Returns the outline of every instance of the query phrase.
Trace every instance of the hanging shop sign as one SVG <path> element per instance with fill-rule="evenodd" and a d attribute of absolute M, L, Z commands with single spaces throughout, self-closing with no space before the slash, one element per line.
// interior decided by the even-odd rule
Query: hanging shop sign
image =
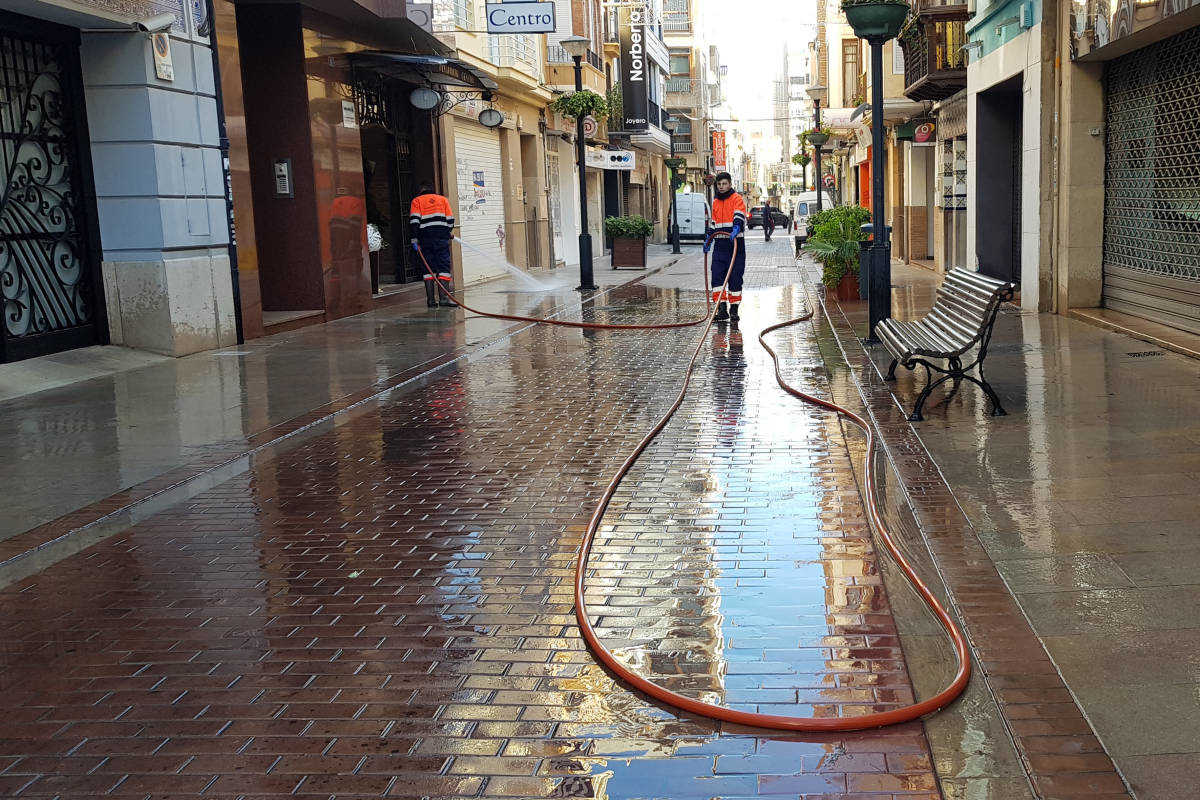
<path fill-rule="evenodd" d="M 936 145 L 936 127 L 934 122 L 930 121 L 923 121 L 916 125 L 914 132 L 913 141 L 915 146 L 932 146 Z"/>
<path fill-rule="evenodd" d="M 717 130 L 712 132 L 712 149 L 715 171 L 720 172 L 727 171 L 727 159 L 726 136 L 725 131 Z"/>
<path fill-rule="evenodd" d="M 554 33 L 556 29 L 555 2 L 527 2 L 510 0 L 502 3 L 486 3 L 487 31 L 492 34 Z"/>
<path fill-rule="evenodd" d="M 627 150 L 601 150 L 587 149 L 586 154 L 586 164 L 588 168 L 600 169 L 630 171 L 634 169 L 636 165 L 635 152 Z"/>
<path fill-rule="evenodd" d="M 623 100 L 623 131 L 644 132 L 649 128 L 648 82 L 652 74 L 647 61 L 646 46 L 649 16 L 645 4 L 619 6 L 619 31 L 621 66 L 621 84 Z"/>

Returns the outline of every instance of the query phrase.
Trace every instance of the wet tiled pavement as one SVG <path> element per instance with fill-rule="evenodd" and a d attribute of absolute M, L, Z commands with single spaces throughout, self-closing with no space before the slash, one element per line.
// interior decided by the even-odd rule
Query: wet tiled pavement
<path fill-rule="evenodd" d="M 755 796 L 856 799 L 940 797 L 922 724 L 839 736 L 772 735 L 675 715 L 614 683 L 583 648 L 571 612 L 573 553 L 599 487 L 668 402 L 697 330 L 641 334 L 527 328 L 343 413 L 339 421 L 261 453 L 245 471 L 0 591 L 1 699 L 8 722 L 0 736 L 0 793 L 25 797 L 493 797 L 732 798 Z M 602 636 L 630 664 L 674 689 L 769 713 L 852 714 L 911 702 L 912 687 L 839 423 L 784 396 L 754 338 L 761 325 L 802 312 L 806 300 L 784 240 L 769 248 L 753 241 L 744 330 L 714 334 L 688 401 L 615 498 L 593 555 L 590 599 Z M 703 309 L 703 292 L 635 285 L 615 290 L 594 313 L 613 320 L 671 320 Z M 831 391 L 817 328 L 803 326 L 779 339 L 792 382 L 815 395 Z"/>
<path fill-rule="evenodd" d="M 34 384 L 54 387 L 0 403 L 0 448 L 7 455 L 0 467 L 0 482 L 6 489 L 6 501 L 0 508 L 0 542 L 124 491 L 129 493 L 123 502 L 153 493 L 228 461 L 294 428 L 298 418 L 316 419 L 485 344 L 521 326 L 449 310 L 427 311 L 422 294 L 410 302 L 326 324 L 179 359 L 142 358 L 146 366 L 59 387 L 47 380 L 54 368 L 35 361 L 0 366 L 0 398 Z M 467 288 L 468 301 L 484 310 L 547 315 L 579 305 L 573 272 L 559 269 L 538 276 L 547 291 L 530 291 L 528 283 L 505 279 Z M 138 363 L 138 353 L 120 348 L 91 348 L 93 364 Z M 595 277 L 600 286 L 614 286 L 631 280 L 630 272 L 605 269 L 601 258 Z M 672 263 L 669 246 L 650 247 L 651 267 Z M 0 563 L 26 547 L 0 545 Z M 75 525 L 97 515 L 76 515 Z"/>
<path fill-rule="evenodd" d="M 969 558 L 962 570 L 977 586 L 983 576 L 996 603 L 1008 607 L 1007 618 L 1025 623 L 1026 657 L 1045 668 L 1044 703 L 1008 722 L 1018 741 L 1055 748 L 1025 755 L 1037 771 L 1072 771 L 1075 791 L 1083 793 L 1087 775 L 1101 779 L 1108 755 L 1138 800 L 1195 797 L 1200 783 L 1200 708 L 1195 695 L 1196 664 L 1200 659 L 1200 595 L 1196 567 L 1200 443 L 1195 424 L 1200 408 L 1194 389 L 1200 370 L 1195 362 L 1128 337 L 1061 317 L 1008 311 L 1001 316 L 987 364 L 989 376 L 1011 413 L 1005 418 L 990 418 L 977 391 L 963 392 L 928 412 L 926 423 L 891 426 L 901 446 L 910 446 L 914 465 L 927 457 L 955 508 L 925 526 L 938 545 L 937 558 L 952 585 L 955 553 Z M 895 272 L 897 316 L 918 317 L 930 304 L 935 275 L 902 267 Z M 861 371 L 866 392 L 877 397 L 880 414 L 891 415 L 896 402 L 873 368 Z M 895 396 L 910 405 L 918 389 L 902 370 Z M 861 331 L 861 310 L 853 303 L 842 310 Z M 948 539 L 946 522 L 961 518 L 961 531 Z M 875 365 L 887 366 L 883 354 L 875 353 Z M 1087 796 L 1106 796 L 1094 785 Z"/>

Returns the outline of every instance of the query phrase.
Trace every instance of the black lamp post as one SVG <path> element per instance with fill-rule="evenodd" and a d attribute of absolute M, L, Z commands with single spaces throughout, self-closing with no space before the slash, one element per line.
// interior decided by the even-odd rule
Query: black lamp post
<path fill-rule="evenodd" d="M 872 96 L 871 101 L 872 147 L 872 210 L 873 214 L 868 297 L 869 324 L 867 342 L 878 342 L 875 332 L 876 325 L 891 315 L 890 235 L 884 218 L 884 139 L 882 50 L 884 43 L 897 36 L 910 10 L 910 6 L 902 0 L 843 0 L 842 9 L 857 36 L 867 41 L 871 49 Z"/>
<path fill-rule="evenodd" d="M 670 138 L 670 153 L 671 163 L 670 178 L 671 230 L 670 234 L 672 245 L 672 254 L 681 254 L 678 223 L 677 194 L 676 177 L 678 170 L 675 147 L 675 135 L 680 123 L 676 118 L 670 117 L 665 124 Z"/>
<path fill-rule="evenodd" d="M 580 211 L 580 231 L 579 238 L 580 274 L 581 281 L 578 291 L 593 291 L 599 288 L 594 284 L 592 240 L 589 230 L 587 202 L 586 167 L 586 148 L 584 128 L 584 118 L 582 114 L 577 119 L 576 144 L 579 181 Z M 573 60 L 576 93 L 582 91 L 582 61 L 591 42 L 587 37 L 570 37 L 561 41 L 561 45 Z"/>
<path fill-rule="evenodd" d="M 822 149 L 827 139 L 824 135 L 818 134 L 809 136 L 809 141 L 813 143 L 814 147 L 815 179 L 815 186 L 817 194 L 817 210 L 819 214 L 823 209 L 823 184 L 822 161 Z M 814 128 L 819 132 L 821 124 L 821 97 L 827 88 L 823 86 L 813 86 L 808 88 L 808 95 L 813 98 L 815 119 Z"/>

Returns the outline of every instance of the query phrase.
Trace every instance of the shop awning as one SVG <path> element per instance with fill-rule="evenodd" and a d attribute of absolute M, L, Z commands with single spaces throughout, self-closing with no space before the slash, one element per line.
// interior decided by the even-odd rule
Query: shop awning
<path fill-rule="evenodd" d="M 356 68 L 369 70 L 391 78 L 417 84 L 430 83 L 449 88 L 470 89 L 485 91 L 496 91 L 498 84 L 483 72 L 459 59 L 432 55 L 416 55 L 382 51 L 366 51 L 348 54 L 348 58 Z"/>

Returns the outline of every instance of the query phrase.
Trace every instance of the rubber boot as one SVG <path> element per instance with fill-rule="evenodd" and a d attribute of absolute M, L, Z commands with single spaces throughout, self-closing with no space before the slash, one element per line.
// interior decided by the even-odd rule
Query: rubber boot
<path fill-rule="evenodd" d="M 729 311 L 730 318 L 733 322 L 737 322 L 740 320 L 739 311 L 739 303 L 731 303 L 730 306 L 730 313 Z"/>
<path fill-rule="evenodd" d="M 727 303 L 723 301 L 719 303 L 718 310 L 714 318 L 716 322 L 724 322 L 730 320 L 730 315 L 727 309 Z"/>
<path fill-rule="evenodd" d="M 433 280 L 425 280 L 424 282 L 427 299 L 427 303 L 428 307 L 434 308 L 438 307 L 437 289 Z"/>
<path fill-rule="evenodd" d="M 449 299 L 447 295 L 452 294 L 453 290 L 452 280 L 448 279 L 441 280 L 441 286 L 445 289 L 445 293 L 439 295 L 438 304 L 443 307 L 456 307 L 456 303 Z"/>

